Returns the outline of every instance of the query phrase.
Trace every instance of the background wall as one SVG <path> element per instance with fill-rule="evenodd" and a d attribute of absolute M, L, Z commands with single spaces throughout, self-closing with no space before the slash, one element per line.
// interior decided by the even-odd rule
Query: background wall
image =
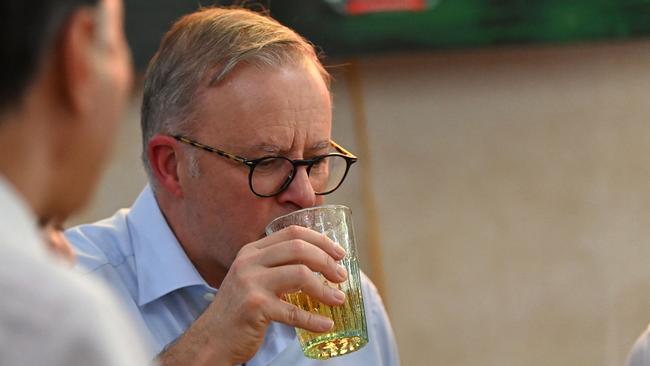
<path fill-rule="evenodd" d="M 609 365 L 621 365 L 632 343 L 650 320 L 650 154 L 650 42 L 623 43 L 561 47 L 502 49 L 398 56 L 357 60 L 358 74 L 344 67 L 334 68 L 335 138 L 363 158 L 344 187 L 329 201 L 345 203 L 353 208 L 366 271 L 382 286 L 398 340 L 403 365 Z M 95 220 L 131 203 L 145 181 L 139 162 L 138 97 L 124 122 L 114 160 L 91 208 L 70 223 Z M 354 115 L 355 107 L 366 111 L 366 129 Z M 352 102 L 356 85 L 362 87 L 362 101 Z"/>

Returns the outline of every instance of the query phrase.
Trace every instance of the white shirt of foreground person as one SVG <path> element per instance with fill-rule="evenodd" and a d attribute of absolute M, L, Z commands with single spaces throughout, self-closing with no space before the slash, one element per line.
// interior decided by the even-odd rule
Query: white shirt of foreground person
<path fill-rule="evenodd" d="M 0 365 L 13 366 L 105 366 L 141 366 L 149 363 L 141 341 L 118 307 L 118 303 L 112 298 L 103 284 L 79 275 L 54 259 L 46 249 L 36 224 L 36 219 L 12 186 L 0 174 Z"/>
<path fill-rule="evenodd" d="M 637 340 L 634 345 L 631 351 L 625 364 L 627 366 L 650 366 L 650 326 L 644 332 Z"/>
<path fill-rule="evenodd" d="M 147 186 L 130 209 L 120 210 L 112 217 L 94 224 L 79 226 L 66 231 L 66 237 L 77 250 L 79 264 L 83 271 L 101 277 L 114 287 L 140 326 L 149 333 L 155 346 L 153 357 L 184 333 L 207 307 L 217 291 L 205 282 L 188 258 L 167 224 L 157 204 L 151 188 Z M 313 360 L 303 356 L 294 329 L 284 324 L 272 323 L 267 330 L 261 348 L 245 366 L 288 365 L 306 366 L 315 365 L 341 366 L 345 365 L 394 366 L 400 365 L 393 333 L 382 302 L 375 287 L 366 276 L 362 274 L 362 287 L 370 342 L 358 352 L 324 361 Z"/>

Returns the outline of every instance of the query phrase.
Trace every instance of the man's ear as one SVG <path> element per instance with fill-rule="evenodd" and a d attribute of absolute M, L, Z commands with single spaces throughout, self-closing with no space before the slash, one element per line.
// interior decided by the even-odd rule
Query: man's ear
<path fill-rule="evenodd" d="M 178 143 L 172 136 L 156 135 L 150 139 L 147 145 L 147 156 L 151 169 L 153 177 L 156 181 L 158 186 L 164 189 L 172 195 L 181 198 L 183 194 L 178 172 L 178 157 L 177 153 Z"/>
<path fill-rule="evenodd" d="M 63 30 L 59 45 L 61 51 L 58 55 L 58 63 L 60 67 L 60 79 L 61 95 L 72 112 L 92 113 L 93 103 L 98 102 L 92 99 L 97 97 L 92 91 L 97 78 L 97 63 L 99 59 L 99 29 L 97 10 L 91 7 L 80 7 L 70 16 Z"/>

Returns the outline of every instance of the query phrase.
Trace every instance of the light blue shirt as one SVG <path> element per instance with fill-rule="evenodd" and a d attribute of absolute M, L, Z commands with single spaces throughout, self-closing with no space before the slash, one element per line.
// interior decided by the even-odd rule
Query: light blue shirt
<path fill-rule="evenodd" d="M 168 345 L 181 336 L 208 306 L 217 290 L 207 284 L 192 264 L 164 219 L 151 189 L 148 185 L 130 209 L 121 209 L 110 218 L 91 224 L 75 227 L 66 231 L 66 237 L 77 250 L 79 267 L 81 271 L 103 278 L 113 287 L 128 309 L 137 325 L 149 334 L 154 357 Z M 246 362 L 246 366 L 287 365 L 321 365 L 336 366 L 351 365 L 394 366 L 399 365 L 399 358 L 393 333 L 381 299 L 371 281 L 362 273 L 362 290 L 368 325 L 369 343 L 358 352 L 324 361 L 313 360 L 303 356 L 294 329 L 287 325 L 273 322 L 268 328 L 261 348 L 252 359 Z"/>
<path fill-rule="evenodd" d="M 634 345 L 626 361 L 625 366 L 650 366 L 650 326 L 646 328 L 646 329 L 637 340 Z"/>

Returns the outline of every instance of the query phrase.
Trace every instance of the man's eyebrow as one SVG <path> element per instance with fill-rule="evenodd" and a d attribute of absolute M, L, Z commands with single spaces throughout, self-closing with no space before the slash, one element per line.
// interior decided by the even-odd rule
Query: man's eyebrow
<path fill-rule="evenodd" d="M 257 145 L 253 146 L 249 149 L 248 150 L 249 153 L 255 153 L 274 154 L 276 155 L 283 151 L 282 150 L 279 146 L 270 144 L 269 144 L 262 143 Z"/>
<path fill-rule="evenodd" d="M 262 144 L 255 145 L 248 149 L 247 153 L 257 153 L 274 154 L 279 155 L 277 154 L 287 153 L 282 148 L 276 145 L 264 143 L 260 143 Z M 330 139 L 317 142 L 307 149 L 308 152 L 321 151 L 327 149 L 331 146 Z"/>
<path fill-rule="evenodd" d="M 314 144 L 311 148 L 309 148 L 310 151 L 314 151 L 323 150 L 329 148 L 331 144 L 330 143 L 331 140 L 329 139 L 325 140 L 323 140 Z"/>

